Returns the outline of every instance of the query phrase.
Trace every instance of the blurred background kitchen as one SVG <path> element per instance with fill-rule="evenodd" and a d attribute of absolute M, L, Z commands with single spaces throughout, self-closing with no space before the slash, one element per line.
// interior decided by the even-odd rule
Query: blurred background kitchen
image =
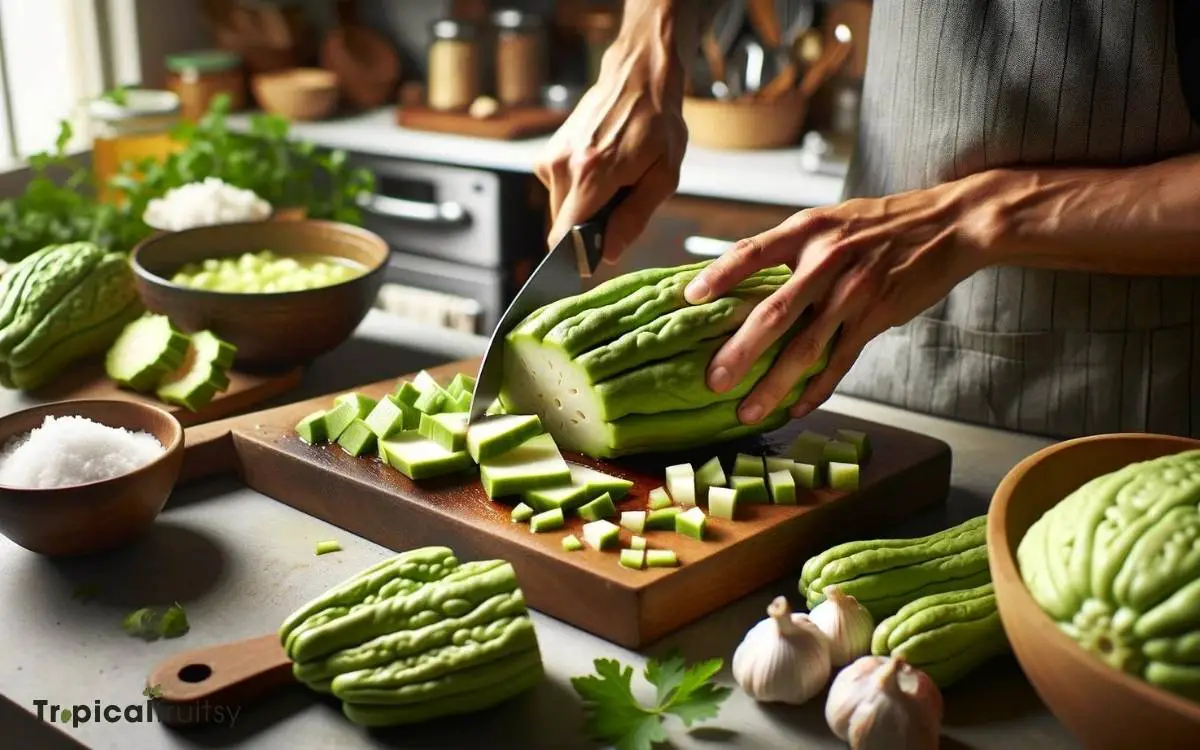
<path fill-rule="evenodd" d="M 433 0 L 0 0 L 0 82 L 3 92 L 0 144 L 14 166 L 52 145 L 66 111 L 79 126 L 68 139 L 91 165 L 97 184 L 106 184 L 122 162 L 169 153 L 175 147 L 166 133 L 180 120 L 198 121 L 218 97 L 233 111 L 223 123 L 235 132 L 250 130 L 254 111 L 278 115 L 291 122 L 285 137 L 320 152 L 345 150 L 349 166 L 370 171 L 374 186 L 358 200 L 362 223 L 386 239 L 392 250 L 389 271 L 377 305 L 389 313 L 437 326 L 487 335 L 546 247 L 546 192 L 531 172 L 535 156 L 587 87 L 620 22 L 621 2 Z M 800 208 L 837 202 L 855 134 L 871 6 L 866 0 L 729 0 L 706 33 L 696 53 L 684 111 L 691 137 L 677 195 L 661 208 L 617 274 L 634 266 L 663 265 L 721 252 L 732 241 L 774 225 Z M 28 170 L 10 169 L 0 175 L 0 195 L 21 190 Z"/>

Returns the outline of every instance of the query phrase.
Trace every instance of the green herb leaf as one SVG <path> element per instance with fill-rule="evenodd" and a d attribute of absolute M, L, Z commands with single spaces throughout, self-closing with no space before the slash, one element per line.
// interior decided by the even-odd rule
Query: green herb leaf
<path fill-rule="evenodd" d="M 639 703 L 633 694 L 632 683 L 633 669 L 610 659 L 597 659 L 593 662 L 597 674 L 572 678 L 572 685 L 583 700 L 587 716 L 584 729 L 593 740 L 614 745 L 619 750 L 652 750 L 655 743 L 665 742 L 669 737 L 662 723 L 665 714 L 674 714 L 690 727 L 693 723 L 716 716 L 722 703 L 732 692 L 730 688 L 716 685 L 710 682 L 723 666 L 722 659 L 712 659 L 688 667 L 681 655 L 673 652 L 662 660 L 649 660 L 643 673 L 645 680 L 656 687 L 656 706 L 646 707 Z"/>
<path fill-rule="evenodd" d="M 588 714 L 583 730 L 596 741 L 613 743 L 618 750 L 649 750 L 654 743 L 667 741 L 667 734 L 657 714 L 642 707 L 633 695 L 631 682 L 633 671 L 631 667 L 622 668 L 618 661 L 610 659 L 595 659 L 594 664 L 597 675 L 571 678 L 572 685 L 583 700 Z"/>
<path fill-rule="evenodd" d="M 159 634 L 165 638 L 175 638 L 180 637 L 188 632 L 190 628 L 185 611 L 179 603 L 175 603 L 164 612 L 159 623 Z"/>
<path fill-rule="evenodd" d="M 142 695 L 148 698 L 154 699 L 161 698 L 162 694 L 161 684 L 156 684 L 154 685 L 145 687 L 142 692 Z"/>
<path fill-rule="evenodd" d="M 123 620 L 122 627 L 127 634 L 148 641 L 154 641 L 159 637 L 158 622 L 158 614 L 151 608 L 142 608 L 128 614 Z"/>

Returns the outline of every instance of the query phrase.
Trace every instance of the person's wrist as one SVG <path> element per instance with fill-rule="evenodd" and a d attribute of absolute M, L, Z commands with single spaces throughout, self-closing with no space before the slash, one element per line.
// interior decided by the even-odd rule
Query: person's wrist
<path fill-rule="evenodd" d="M 610 73 L 624 76 L 628 71 L 628 63 L 634 61 L 664 82 L 682 80 L 685 69 L 685 61 L 691 57 L 699 44 L 693 10 L 688 5 L 689 0 L 661 0 L 657 2 L 628 4 L 619 33 L 602 58 L 601 76 L 608 67 Z"/>
<path fill-rule="evenodd" d="M 631 86 L 642 90 L 668 105 L 674 104 L 676 109 L 681 107 L 684 85 L 684 71 L 671 40 L 659 37 L 647 38 L 633 38 L 615 41 L 606 51 L 602 59 L 597 84 L 609 88 L 625 89 Z"/>
<path fill-rule="evenodd" d="M 1020 178 L 1017 172 L 997 169 L 978 173 L 940 187 L 952 190 L 951 199 L 956 207 L 958 230 L 956 234 L 968 272 L 992 266 L 1012 265 L 1012 237 L 1014 230 L 1014 197 L 1020 190 Z"/>

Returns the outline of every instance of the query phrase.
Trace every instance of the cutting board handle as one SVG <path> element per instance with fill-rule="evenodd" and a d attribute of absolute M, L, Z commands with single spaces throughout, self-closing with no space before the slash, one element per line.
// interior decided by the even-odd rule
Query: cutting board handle
<path fill-rule="evenodd" d="M 156 666 L 147 679 L 147 696 L 152 698 L 161 720 L 169 724 L 197 724 L 218 722 L 231 711 L 240 711 L 243 706 L 289 684 L 296 684 L 291 663 L 275 633 L 246 640 L 193 650 L 173 655 Z"/>

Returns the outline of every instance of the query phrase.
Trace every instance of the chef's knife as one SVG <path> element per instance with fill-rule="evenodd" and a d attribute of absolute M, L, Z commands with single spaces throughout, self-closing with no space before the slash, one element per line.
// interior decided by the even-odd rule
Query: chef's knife
<path fill-rule="evenodd" d="M 476 422 L 499 395 L 504 373 L 504 340 L 508 333 L 531 313 L 548 304 L 583 291 L 583 279 L 591 277 L 600 261 L 608 219 L 616 208 L 629 194 L 631 188 L 623 187 L 591 218 L 572 227 L 536 268 L 502 316 L 493 333 L 478 372 L 468 417 L 468 424 Z"/>

